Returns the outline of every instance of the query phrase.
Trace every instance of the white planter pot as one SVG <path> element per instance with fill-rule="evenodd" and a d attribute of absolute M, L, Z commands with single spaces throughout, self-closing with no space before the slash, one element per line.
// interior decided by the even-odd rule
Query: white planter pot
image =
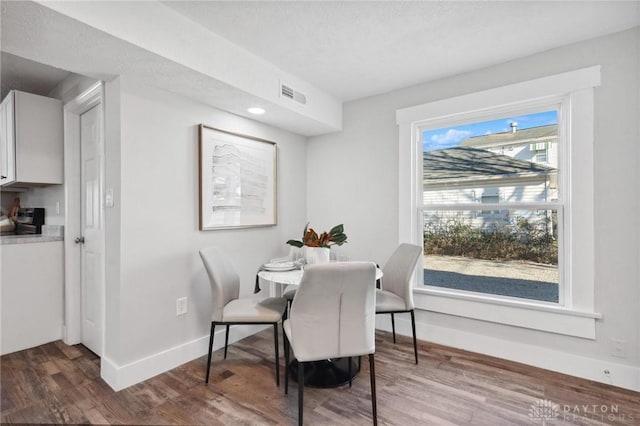
<path fill-rule="evenodd" d="M 304 246 L 304 256 L 307 264 L 312 264 L 329 263 L 330 259 L 330 249 L 322 247 L 312 247 Z"/>

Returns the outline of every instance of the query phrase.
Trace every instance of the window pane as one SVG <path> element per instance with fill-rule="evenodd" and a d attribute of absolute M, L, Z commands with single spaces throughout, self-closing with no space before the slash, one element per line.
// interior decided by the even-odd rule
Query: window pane
<path fill-rule="evenodd" d="M 539 206 L 558 201 L 558 115 L 556 109 L 524 115 L 506 116 L 500 119 L 431 130 L 423 131 L 423 188 L 425 253 L 424 274 L 424 285 L 558 303 L 559 297 L 558 240 L 559 230 L 555 205 L 543 210 L 527 209 L 526 205 Z M 518 202 L 517 210 L 508 206 Z M 437 204 L 441 210 L 429 209 Z"/>
<path fill-rule="evenodd" d="M 424 285 L 558 303 L 559 299 L 559 290 L 557 222 L 557 210 L 545 210 L 500 210 L 489 215 L 483 210 L 464 211 L 460 210 L 424 211 Z"/>
<path fill-rule="evenodd" d="M 557 112 L 553 110 L 532 114 L 507 117 L 501 119 L 432 130 L 423 132 L 423 202 L 425 206 L 429 204 L 483 203 L 535 203 L 557 201 L 559 195 L 557 186 L 558 164 L 558 147 Z"/>

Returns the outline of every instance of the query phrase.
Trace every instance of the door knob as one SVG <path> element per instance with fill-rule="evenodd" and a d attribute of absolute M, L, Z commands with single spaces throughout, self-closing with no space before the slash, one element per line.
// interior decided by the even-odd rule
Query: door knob
<path fill-rule="evenodd" d="M 85 240 L 84 237 L 78 237 L 76 238 L 75 238 L 74 242 L 77 244 L 84 244 Z"/>

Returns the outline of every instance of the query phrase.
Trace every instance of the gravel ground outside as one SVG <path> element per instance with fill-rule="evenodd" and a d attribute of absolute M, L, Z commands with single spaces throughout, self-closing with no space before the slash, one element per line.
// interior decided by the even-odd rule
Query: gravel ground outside
<path fill-rule="evenodd" d="M 493 261 L 451 256 L 424 255 L 424 272 L 425 284 L 441 287 L 507 296 L 553 302 L 558 302 L 558 270 L 556 266 L 520 261 Z"/>

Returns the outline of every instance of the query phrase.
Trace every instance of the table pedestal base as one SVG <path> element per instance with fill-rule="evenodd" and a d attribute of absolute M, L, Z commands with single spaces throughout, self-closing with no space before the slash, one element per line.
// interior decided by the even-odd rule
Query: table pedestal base
<path fill-rule="evenodd" d="M 325 360 L 309 362 L 305 363 L 304 382 L 305 386 L 320 388 L 328 388 L 337 387 L 346 384 L 356 376 L 359 371 L 358 364 L 358 357 L 351 357 L 351 375 L 349 375 L 349 358 L 336 358 Z M 291 378 L 297 382 L 299 363 L 295 360 L 288 365 L 287 371 Z"/>

